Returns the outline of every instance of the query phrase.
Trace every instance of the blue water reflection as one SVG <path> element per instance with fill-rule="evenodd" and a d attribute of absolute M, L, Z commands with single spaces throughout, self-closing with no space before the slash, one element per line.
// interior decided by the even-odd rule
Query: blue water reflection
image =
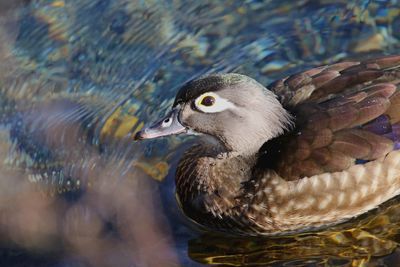
<path fill-rule="evenodd" d="M 387 233 L 370 239 L 381 242 L 376 250 L 369 250 L 370 246 L 359 244 L 360 229 L 356 227 L 344 233 L 339 230 L 314 236 L 304 236 L 266 240 L 232 240 L 228 238 L 203 235 L 187 226 L 188 222 L 181 215 L 174 198 L 173 174 L 177 159 L 187 145 L 176 138 L 138 144 L 132 141 L 132 134 L 143 126 L 143 122 L 153 121 L 166 111 L 180 85 L 191 79 L 208 73 L 234 71 L 249 75 L 266 84 L 300 70 L 345 59 L 369 58 L 379 55 L 400 53 L 400 4 L 396 1 L 339 1 L 317 0 L 289 1 L 216 1 L 36 0 L 31 1 L 0 1 L 0 68 L 1 176 L 0 204 L 0 210 L 8 219 L 0 220 L 0 230 L 6 233 L 0 261 L 9 266 L 174 266 L 200 266 L 205 263 L 232 265 L 272 264 L 278 266 L 284 263 L 313 266 L 324 263 L 337 266 L 373 262 L 372 256 L 387 256 L 374 261 L 392 266 L 398 256 L 397 245 L 390 237 L 397 230 L 395 226 L 386 228 Z M 394 222 L 397 214 L 390 209 L 380 220 Z M 292 255 L 282 253 L 286 248 Z M 310 250 L 302 250 L 308 243 Z"/>

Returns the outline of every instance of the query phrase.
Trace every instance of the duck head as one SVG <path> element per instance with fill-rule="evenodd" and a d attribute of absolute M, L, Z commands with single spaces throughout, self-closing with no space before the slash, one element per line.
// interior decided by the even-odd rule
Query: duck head
<path fill-rule="evenodd" d="M 291 118 L 273 93 L 254 80 L 244 75 L 231 73 L 206 76 L 189 82 L 182 87 L 177 94 L 172 109 L 163 119 L 151 126 L 137 133 L 135 140 L 156 138 L 169 135 L 185 133 L 195 133 L 210 136 L 217 140 L 228 151 L 242 153 L 252 153 L 260 148 L 263 143 L 283 133 L 291 125 Z"/>

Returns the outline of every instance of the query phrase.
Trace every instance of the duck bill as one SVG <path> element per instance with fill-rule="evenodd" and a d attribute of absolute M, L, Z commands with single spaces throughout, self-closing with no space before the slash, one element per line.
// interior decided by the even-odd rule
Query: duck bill
<path fill-rule="evenodd" d="M 158 122 L 151 126 L 141 130 L 141 131 L 137 132 L 134 138 L 136 140 L 140 140 L 157 138 L 159 137 L 178 134 L 187 132 L 187 128 L 180 123 L 178 118 L 179 116 L 179 110 L 175 107 L 168 115 Z"/>

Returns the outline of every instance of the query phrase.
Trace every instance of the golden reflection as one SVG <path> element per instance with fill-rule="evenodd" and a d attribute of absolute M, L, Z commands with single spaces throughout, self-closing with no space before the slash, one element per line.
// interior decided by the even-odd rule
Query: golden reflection
<path fill-rule="evenodd" d="M 188 78 L 219 66 L 234 67 L 243 64 L 236 55 L 239 48 L 248 50 L 258 64 L 245 64 L 238 70 L 252 73 L 267 82 L 306 63 L 318 65 L 357 55 L 351 52 L 369 52 L 376 50 L 387 53 L 398 52 L 398 46 L 393 43 L 390 31 L 386 34 L 384 24 L 393 25 L 393 35 L 398 38 L 395 28 L 400 12 L 397 6 L 389 6 L 388 13 L 378 12 L 378 1 L 372 1 L 366 11 L 347 1 L 291 1 L 275 7 L 261 6 L 259 1 L 233 9 L 238 1 L 227 1 L 222 5 L 210 2 L 205 9 L 187 8 L 186 1 L 173 1 L 177 8 L 171 9 L 156 5 L 157 1 L 116 1 L 54 1 L 0 0 L 0 243 L 1 247 L 15 247 L 50 258 L 59 255 L 61 260 L 70 256 L 80 258 L 90 266 L 177 266 L 184 252 L 177 250 L 169 224 L 174 218 L 166 218 L 157 180 L 163 180 L 170 168 L 164 153 L 161 157 L 144 155 L 144 146 L 133 145 L 129 137 L 144 126 L 139 111 L 149 116 L 146 106 L 162 109 L 170 105 L 167 101 L 159 102 L 159 88 L 171 90 L 182 81 L 170 82 L 180 76 Z M 395 200 L 361 218 L 321 232 L 278 237 L 254 238 L 236 238 L 205 234 L 189 242 L 189 256 L 195 261 L 214 265 L 241 266 L 290 265 L 381 266 L 382 256 L 390 255 L 394 263 L 400 262 L 400 254 L 397 250 L 400 220 L 400 204 Z M 333 23 L 324 29 L 330 33 L 324 36 L 303 16 L 293 18 L 293 28 L 284 34 L 266 31 L 269 38 L 255 39 L 253 28 L 264 25 L 269 29 L 280 29 L 289 11 L 303 8 L 306 2 L 320 3 L 341 3 L 341 8 L 331 14 L 322 9 L 318 20 L 324 22 L 324 15 Z M 160 56 L 166 47 L 171 47 L 171 55 L 182 55 L 153 73 L 152 66 L 160 64 L 157 60 L 147 66 L 147 58 Z M 114 22 L 113 16 L 120 19 L 125 13 L 130 14 L 125 33 L 118 27 L 112 31 L 110 26 L 97 20 Z M 69 120 L 73 110 L 80 110 L 81 105 L 87 109 L 88 114 L 93 116 L 89 128 L 86 120 Z M 20 34 L 24 16 L 37 24 L 25 38 L 20 37 L 18 46 L 14 43 Z M 157 79 L 149 80 L 132 93 L 138 75 L 145 82 L 147 72 L 126 69 L 136 65 L 146 70 Z M 17 136 L 10 133 L 10 123 L 16 115 L 25 114 L 20 122 L 24 128 Z M 108 114 L 122 96 L 129 93 L 143 102 L 132 101 Z M 342 28 L 353 29 L 353 34 L 343 43 Z M 96 126 L 99 131 L 98 143 L 94 144 L 90 133 Z M 24 138 L 31 142 L 16 149 L 16 144 Z M 98 86 L 93 90 L 82 81 L 89 80 Z M 34 155 L 46 149 L 51 152 L 51 156 Z M 172 151 L 179 146 L 172 139 L 168 150 Z M 78 82 L 69 87 L 71 72 Z M 21 14 L 19 8 L 29 3 L 33 4 Z M 86 15 L 96 19 L 95 25 L 86 20 Z M 122 88 L 112 89 L 110 85 L 116 85 L 124 81 Z M 105 11 L 89 12 L 94 5 Z M 120 63 L 130 60 L 136 63 L 126 66 Z M 104 43 L 116 46 L 108 51 Z M 40 59 L 34 55 L 49 52 Z M 114 153 L 103 153 L 104 146 Z M 353 23 L 348 25 L 345 18 L 350 18 Z M 76 15 L 83 9 L 85 15 Z M 224 14 L 230 9 L 232 14 Z"/>
<path fill-rule="evenodd" d="M 209 234 L 204 234 L 200 238 L 189 241 L 189 255 L 193 260 L 203 263 L 215 265 L 240 266 L 260 266 L 286 263 L 292 265 L 320 264 L 324 266 L 375 266 L 382 259 L 378 257 L 388 255 L 395 251 L 400 240 L 400 199 L 396 198 L 383 205 L 378 209 L 352 221 L 318 232 L 297 234 L 285 236 L 254 238 L 235 238 Z"/>

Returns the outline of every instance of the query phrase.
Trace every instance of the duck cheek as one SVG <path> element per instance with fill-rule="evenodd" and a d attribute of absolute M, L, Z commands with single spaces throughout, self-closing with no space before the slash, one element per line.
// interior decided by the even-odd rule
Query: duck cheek
<path fill-rule="evenodd" d="M 182 109 L 180 113 L 179 119 L 181 123 L 193 129 L 196 123 L 197 119 L 197 112 L 191 109 L 189 105 L 185 105 Z"/>
<path fill-rule="evenodd" d="M 187 121 L 190 128 L 195 131 L 201 133 L 214 135 L 217 130 L 214 116 L 210 115 L 206 115 L 200 114 L 202 115 L 195 115 L 188 118 Z"/>

